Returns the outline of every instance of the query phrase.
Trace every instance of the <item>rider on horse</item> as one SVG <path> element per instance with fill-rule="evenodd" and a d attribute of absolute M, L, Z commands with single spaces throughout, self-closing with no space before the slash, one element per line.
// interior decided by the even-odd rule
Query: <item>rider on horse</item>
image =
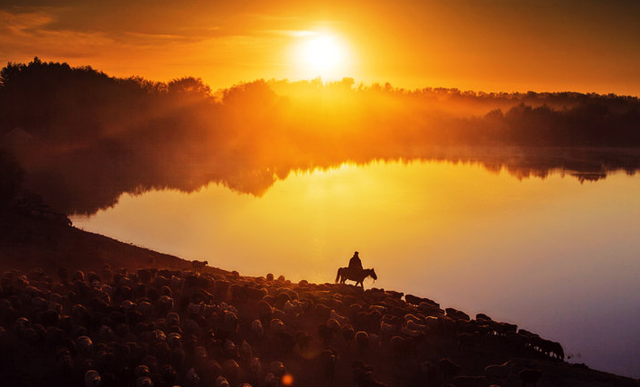
<path fill-rule="evenodd" d="M 364 288 L 363 280 L 367 277 L 371 277 L 375 280 L 377 279 L 377 275 L 374 269 L 364 269 L 361 262 L 358 251 L 356 251 L 351 259 L 350 259 L 348 267 L 339 268 L 337 274 L 335 282 L 338 283 L 344 284 L 346 280 L 351 280 L 356 282 L 356 287 L 358 284 Z"/>
<path fill-rule="evenodd" d="M 349 272 L 353 275 L 356 275 L 360 273 L 363 269 L 362 263 L 359 257 L 359 254 L 356 250 L 352 258 L 350 259 L 348 268 Z"/>

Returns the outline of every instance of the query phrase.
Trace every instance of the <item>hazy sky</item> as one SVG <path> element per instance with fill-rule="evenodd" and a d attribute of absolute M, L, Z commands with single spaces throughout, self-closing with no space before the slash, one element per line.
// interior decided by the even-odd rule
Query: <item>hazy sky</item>
<path fill-rule="evenodd" d="M 28 61 L 38 55 L 42 60 L 65 61 L 73 65 L 89 65 L 116 76 L 136 75 L 163 81 L 188 75 L 201 77 L 215 89 L 260 78 L 300 78 L 350 76 L 366 83 L 390 81 L 393 85 L 411 88 L 437 86 L 490 91 L 575 91 L 640 95 L 640 2 L 619 0 L 600 1 L 590 0 L 527 0 L 373 1 L 369 0 L 337 1 L 213 1 L 187 0 L 178 2 L 164 0 L 112 1 L 58 0 L 0 0 L 0 63 Z M 300 58 L 310 39 L 329 36 L 340 48 L 340 63 L 329 71 L 315 68 Z"/>

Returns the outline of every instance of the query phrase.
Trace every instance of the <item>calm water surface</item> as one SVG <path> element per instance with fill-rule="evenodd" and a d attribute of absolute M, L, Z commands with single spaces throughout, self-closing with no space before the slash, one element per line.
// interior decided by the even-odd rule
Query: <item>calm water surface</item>
<path fill-rule="evenodd" d="M 365 284 L 433 298 L 444 307 L 453 307 L 474 314 L 481 311 L 498 320 L 508 321 L 562 343 L 572 362 L 585 363 L 593 368 L 640 378 L 640 185 L 640 178 L 617 172 L 598 182 L 582 182 L 558 172 L 545 178 L 517 179 L 505 172 L 490 172 L 476 165 L 443 163 L 374 163 L 362 168 L 347 164 L 337 169 L 293 174 L 273 186 L 263 197 L 240 195 L 215 184 L 189 195 L 173 191 L 150 192 L 139 196 L 123 195 L 117 206 L 90 217 L 75 217 L 75 226 L 188 259 L 208 260 L 211 265 L 249 275 L 282 274 L 294 281 L 333 282 L 337 267 L 346 265 L 354 250 L 359 250 L 364 266 L 376 268 L 379 278 L 374 285 L 370 279 Z"/>

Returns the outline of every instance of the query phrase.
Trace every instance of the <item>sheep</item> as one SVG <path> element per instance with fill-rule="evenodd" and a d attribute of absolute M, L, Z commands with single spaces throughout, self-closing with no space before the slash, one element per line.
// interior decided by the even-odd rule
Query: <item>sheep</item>
<path fill-rule="evenodd" d="M 74 367 L 74 362 L 68 350 L 63 350 L 58 356 L 57 360 L 59 369 L 64 373 L 68 373 L 67 374 L 72 372 Z"/>
<path fill-rule="evenodd" d="M 222 373 L 222 366 L 216 361 L 212 359 L 207 359 L 204 367 L 199 368 L 203 374 L 203 378 L 206 384 L 210 384 L 216 380 Z"/>
<path fill-rule="evenodd" d="M 240 366 L 236 361 L 232 359 L 227 359 L 222 365 L 222 371 L 225 378 L 233 385 L 237 385 L 240 378 L 241 370 Z"/>
<path fill-rule="evenodd" d="M 283 309 L 284 307 L 284 311 L 287 315 L 291 315 L 294 316 L 300 313 L 300 309 L 299 305 L 293 305 L 295 304 L 288 300 L 284 303 Z"/>
<path fill-rule="evenodd" d="M 83 271 L 79 270 L 75 270 L 71 277 L 71 281 L 79 281 L 84 282 L 85 280 L 85 275 Z"/>
<path fill-rule="evenodd" d="M 279 333 L 284 332 L 285 326 L 282 320 L 278 319 L 272 319 L 269 324 L 269 328 L 270 334 L 274 336 Z"/>
<path fill-rule="evenodd" d="M 333 350 L 329 349 L 325 349 L 319 355 L 325 379 L 332 381 L 334 380 L 337 356 Z"/>
<path fill-rule="evenodd" d="M 381 322 L 380 324 L 380 328 L 379 332 L 381 337 L 385 342 L 390 340 L 393 336 L 395 334 L 395 330 L 394 326 L 390 324 L 385 322 Z"/>
<path fill-rule="evenodd" d="M 166 314 L 165 321 L 168 327 L 169 326 L 179 326 L 180 324 L 180 317 L 178 314 L 178 313 L 173 312 Z"/>
<path fill-rule="evenodd" d="M 263 323 L 267 323 L 272 319 L 273 313 L 273 308 L 270 304 L 263 300 L 259 301 L 257 305 L 256 305 L 258 313 L 260 319 Z"/>
<path fill-rule="evenodd" d="M 337 333 L 341 331 L 341 325 L 337 320 L 329 318 L 326 323 L 327 327 L 333 331 L 334 336 L 338 334 Z"/>
<path fill-rule="evenodd" d="M 203 315 L 204 305 L 204 303 L 195 303 L 189 302 L 186 308 L 186 312 L 188 316 L 192 316 Z"/>
<path fill-rule="evenodd" d="M 223 315 L 223 328 L 226 332 L 231 333 L 236 333 L 238 329 L 239 320 L 236 314 L 233 312 L 229 310 L 224 310 Z"/>
<path fill-rule="evenodd" d="M 418 297 L 410 294 L 406 294 L 405 297 L 406 302 L 411 304 L 418 305 L 422 304 L 423 303 L 431 306 L 435 308 L 439 308 L 440 306 L 441 305 L 432 300 L 427 298 L 422 297 Z"/>
<path fill-rule="evenodd" d="M 317 328 L 319 337 L 325 346 L 329 345 L 333 339 L 334 335 L 334 330 L 331 329 L 326 323 L 322 323 Z"/>
<path fill-rule="evenodd" d="M 276 343 L 275 349 L 283 354 L 290 354 L 293 350 L 296 344 L 296 340 L 292 335 L 287 332 L 280 332 L 276 334 L 276 339 L 275 343 Z"/>
<path fill-rule="evenodd" d="M 254 357 L 250 360 L 249 365 L 249 372 L 253 380 L 257 380 L 261 372 L 261 363 L 259 358 L 258 357 Z"/>
<path fill-rule="evenodd" d="M 512 364 L 508 361 L 504 363 L 499 365 L 489 365 L 484 368 L 484 372 L 487 379 L 494 380 L 505 379 L 509 376 L 511 372 Z"/>
<path fill-rule="evenodd" d="M 162 295 L 158 300 L 156 304 L 158 311 L 160 315 L 163 315 L 170 312 L 170 311 L 174 309 L 174 305 L 175 305 L 174 299 L 167 295 Z"/>
<path fill-rule="evenodd" d="M 261 321 L 257 319 L 256 319 L 251 322 L 251 335 L 254 339 L 258 340 L 262 338 L 264 335 L 264 329 Z"/>
<path fill-rule="evenodd" d="M 225 355 L 230 358 L 234 358 L 236 357 L 238 352 L 235 343 L 229 339 L 224 340 L 224 347 L 223 345 L 224 353 Z"/>
<path fill-rule="evenodd" d="M 141 364 L 136 367 L 134 371 L 134 375 L 139 378 L 142 377 L 151 375 L 150 374 L 150 372 L 148 366 L 146 365 Z"/>
<path fill-rule="evenodd" d="M 369 336 L 367 332 L 363 331 L 358 331 L 355 336 L 355 340 L 360 354 L 364 354 L 367 350 L 369 345 Z"/>
<path fill-rule="evenodd" d="M 536 369 L 525 368 L 520 371 L 518 375 L 523 387 L 530 384 L 535 387 L 542 374 L 542 370 Z"/>
<path fill-rule="evenodd" d="M 158 342 L 164 342 L 166 341 L 166 337 L 165 333 L 161 330 L 159 329 L 157 329 L 151 332 L 152 336 L 152 340 L 157 343 Z"/>
<path fill-rule="evenodd" d="M 93 351 L 93 343 L 91 339 L 87 336 L 81 336 L 77 338 L 75 343 L 78 350 L 82 355 L 86 357 L 91 355 Z"/>
<path fill-rule="evenodd" d="M 208 355 L 207 350 L 204 346 L 196 346 L 194 350 L 194 359 L 197 365 L 198 364 L 203 364 L 206 360 Z"/>
<path fill-rule="evenodd" d="M 421 304 L 436 308 L 422 299 L 413 299 L 414 304 L 407 304 L 392 294 L 378 289 L 365 294 L 326 285 L 306 284 L 304 289 L 297 285 L 274 283 L 270 284 L 263 279 L 235 278 L 223 275 L 193 275 L 167 271 L 162 275 L 116 273 L 115 282 L 103 283 L 86 273 L 84 281 L 51 286 L 31 278 L 22 281 L 23 288 L 5 286 L 4 277 L 0 286 L 0 324 L 12 327 L 3 337 L 14 336 L 33 348 L 67 348 L 56 352 L 55 356 L 61 377 L 81 377 L 86 370 L 98 370 L 103 385 L 123 385 L 144 387 L 181 384 L 185 387 L 200 385 L 213 386 L 219 376 L 232 383 L 217 361 L 229 368 L 230 361 L 242 364 L 244 378 L 253 385 L 261 385 L 266 378 L 256 353 L 264 354 L 270 362 L 275 356 L 288 354 L 297 344 L 295 368 L 309 373 L 310 358 L 319 353 L 319 371 L 329 379 L 343 377 L 343 370 L 337 368 L 340 359 L 336 350 L 319 345 L 311 350 L 309 344 L 311 337 L 306 331 L 296 331 L 324 321 L 318 333 L 329 344 L 338 343 L 347 358 L 375 352 L 381 336 L 393 353 L 400 356 L 408 355 L 426 334 L 464 338 L 487 334 L 496 335 L 481 342 L 505 345 L 495 349 L 504 350 L 512 339 L 548 356 L 563 358 L 561 345 L 525 331 L 515 333 L 513 328 L 477 313 L 475 320 L 461 320 L 459 311 L 448 311 L 450 318 L 428 316 L 420 308 Z M 414 374 L 421 362 L 411 358 L 411 366 L 401 370 L 409 373 L 403 381 L 420 385 L 431 385 L 436 366 L 427 364 Z M 231 295 L 238 293 L 254 294 L 238 309 L 211 295 L 216 282 L 226 281 Z M 501 375 L 497 364 L 485 368 L 487 382 L 506 382 L 509 369 Z M 474 385 L 477 378 L 451 376 L 436 382 Z M 360 386 L 376 385 L 370 369 L 363 369 Z M 279 371 L 272 368 L 270 384 L 280 387 L 286 384 Z M 164 278 L 170 283 L 185 279 L 185 287 L 174 292 L 167 284 L 155 285 Z M 198 285 L 206 284 L 206 288 L 186 288 L 187 278 L 195 278 Z M 264 333 L 264 327 L 269 327 L 268 342 L 257 341 Z M 262 322 L 257 305 L 261 305 L 269 319 Z M 198 384 L 183 373 L 192 368 Z M 359 355 L 351 354 L 350 347 L 354 340 Z M 139 372 L 135 365 L 143 365 L 147 371 Z M 327 318 L 318 321 L 316 311 Z M 296 315 L 296 320 L 281 320 Z M 276 304 L 285 310 L 274 309 Z M 433 342 L 443 348 L 444 343 Z M 523 381 L 529 387 L 532 382 Z"/>
<path fill-rule="evenodd" d="M 151 378 L 147 376 L 143 376 L 145 377 L 140 377 L 136 379 L 136 387 L 153 387 L 153 383 Z"/>
<path fill-rule="evenodd" d="M 188 387 L 196 387 L 198 386 L 200 382 L 200 378 L 196 372 L 194 368 L 190 368 L 187 372 L 185 376 L 185 385 Z"/>
<path fill-rule="evenodd" d="M 348 346 L 350 346 L 353 341 L 355 337 L 355 331 L 353 327 L 351 325 L 347 324 L 348 325 L 343 325 L 341 329 L 341 333 L 342 337 Z"/>
<path fill-rule="evenodd" d="M 407 354 L 409 345 L 408 339 L 398 336 L 393 336 L 390 341 L 392 351 L 395 356 L 399 357 L 403 357 Z"/>
<path fill-rule="evenodd" d="M 421 301 L 422 303 L 422 298 L 415 296 L 411 294 L 406 294 L 405 297 L 405 301 L 410 304 L 419 305 Z"/>
<path fill-rule="evenodd" d="M 192 268 L 194 272 L 199 272 L 203 269 L 208 265 L 208 261 L 200 261 L 194 260 L 190 263 L 192 263 Z"/>
<path fill-rule="evenodd" d="M 279 292 L 275 297 L 275 304 L 274 306 L 279 309 L 284 309 L 284 307 L 287 302 L 291 303 L 291 297 L 285 292 Z"/>
<path fill-rule="evenodd" d="M 336 320 L 340 325 L 348 324 L 349 322 L 349 318 L 342 316 L 339 314 L 334 311 L 336 310 L 331 310 L 331 312 L 329 318 L 330 319 Z"/>
<path fill-rule="evenodd" d="M 408 320 L 406 323 L 406 327 L 411 330 L 416 331 L 420 331 L 425 332 L 427 329 L 428 328 L 424 325 L 420 324 L 413 320 Z"/>
<path fill-rule="evenodd" d="M 95 370 L 87 370 L 84 375 L 84 379 L 85 387 L 99 387 L 101 383 L 101 378 L 99 373 Z"/>
<path fill-rule="evenodd" d="M 182 337 L 179 333 L 175 332 L 171 332 L 167 337 L 167 342 L 169 346 L 173 349 L 175 349 L 181 346 L 182 344 Z"/>
<path fill-rule="evenodd" d="M 370 305 L 369 308 L 370 311 L 376 311 L 380 313 L 383 316 L 386 311 L 386 307 L 385 307 L 381 305 Z"/>
<path fill-rule="evenodd" d="M 291 321 L 293 320 L 288 318 L 288 316 L 283 311 L 277 308 L 274 308 L 273 311 L 273 317 L 274 319 L 278 319 L 284 322 L 287 321 Z M 293 319 L 294 321 L 295 319 L 295 318 Z"/>
<path fill-rule="evenodd" d="M 417 340 L 422 339 L 425 335 L 426 334 L 422 331 L 416 330 L 412 330 L 405 326 L 400 329 L 399 332 L 402 336 L 410 338 Z"/>
<path fill-rule="evenodd" d="M 272 374 L 279 378 L 281 378 L 286 372 L 286 368 L 282 362 L 280 361 L 272 361 L 269 366 L 269 369 Z"/>
<path fill-rule="evenodd" d="M 231 299 L 234 304 L 243 304 L 247 302 L 248 300 L 248 294 L 247 289 L 246 287 L 236 283 L 235 283 L 230 286 L 229 291 L 231 295 Z"/>
<path fill-rule="evenodd" d="M 446 308 L 445 310 L 447 317 L 450 317 L 457 320 L 464 320 L 469 321 L 470 317 L 465 313 L 461 311 L 457 310 L 453 308 Z"/>
<path fill-rule="evenodd" d="M 240 347 L 240 356 L 244 363 L 247 364 L 252 357 L 253 355 L 253 350 L 250 344 L 245 340 L 243 340 Z"/>
<path fill-rule="evenodd" d="M 331 309 L 325 305 L 323 304 L 316 304 L 315 310 L 316 314 L 319 318 L 323 320 L 327 320 L 329 317 L 331 313 Z"/>
<path fill-rule="evenodd" d="M 165 382 L 165 385 L 173 385 L 177 379 L 177 373 L 175 369 L 170 365 L 166 364 L 168 365 L 163 366 L 161 373 L 162 380 Z"/>
<path fill-rule="evenodd" d="M 276 377 L 273 373 L 270 372 L 265 376 L 263 385 L 267 387 L 279 387 L 280 385 L 280 378 Z"/>
<path fill-rule="evenodd" d="M 170 279 L 170 287 L 173 293 L 181 292 L 183 289 L 185 282 L 184 278 L 182 278 L 178 276 L 173 275 Z"/>
<path fill-rule="evenodd" d="M 444 316 L 445 312 L 437 306 L 435 306 L 429 303 L 425 302 L 421 302 L 418 306 L 419 311 L 427 316 L 437 317 L 441 317 Z"/>
<path fill-rule="evenodd" d="M 555 342 L 547 340 L 541 339 L 539 343 L 540 350 L 546 355 L 550 356 L 553 358 L 560 360 L 564 360 L 564 352 L 562 347 L 560 343 Z"/>
<path fill-rule="evenodd" d="M 215 387 L 230 387 L 230 385 L 226 378 L 225 378 L 222 376 L 218 376 L 215 381 L 214 386 Z"/>
<path fill-rule="evenodd" d="M 137 309 L 142 315 L 143 317 L 148 318 L 152 315 L 154 311 L 154 307 L 152 305 L 149 301 L 143 301 L 138 304 Z"/>

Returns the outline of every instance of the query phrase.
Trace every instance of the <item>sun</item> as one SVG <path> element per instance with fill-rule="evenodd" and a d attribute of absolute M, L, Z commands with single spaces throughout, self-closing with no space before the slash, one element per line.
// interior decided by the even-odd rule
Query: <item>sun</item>
<path fill-rule="evenodd" d="M 301 40 L 295 50 L 296 52 L 298 71 L 303 77 L 308 78 L 322 77 L 323 79 L 328 78 L 340 78 L 350 75 L 346 73 L 350 57 L 347 45 L 339 36 L 330 34 L 309 32 L 302 35 Z"/>
<path fill-rule="evenodd" d="M 303 46 L 302 56 L 304 61 L 309 65 L 317 68 L 321 70 L 330 70 L 341 64 L 344 59 L 344 55 L 343 48 L 334 36 L 321 36 L 308 40 Z"/>

